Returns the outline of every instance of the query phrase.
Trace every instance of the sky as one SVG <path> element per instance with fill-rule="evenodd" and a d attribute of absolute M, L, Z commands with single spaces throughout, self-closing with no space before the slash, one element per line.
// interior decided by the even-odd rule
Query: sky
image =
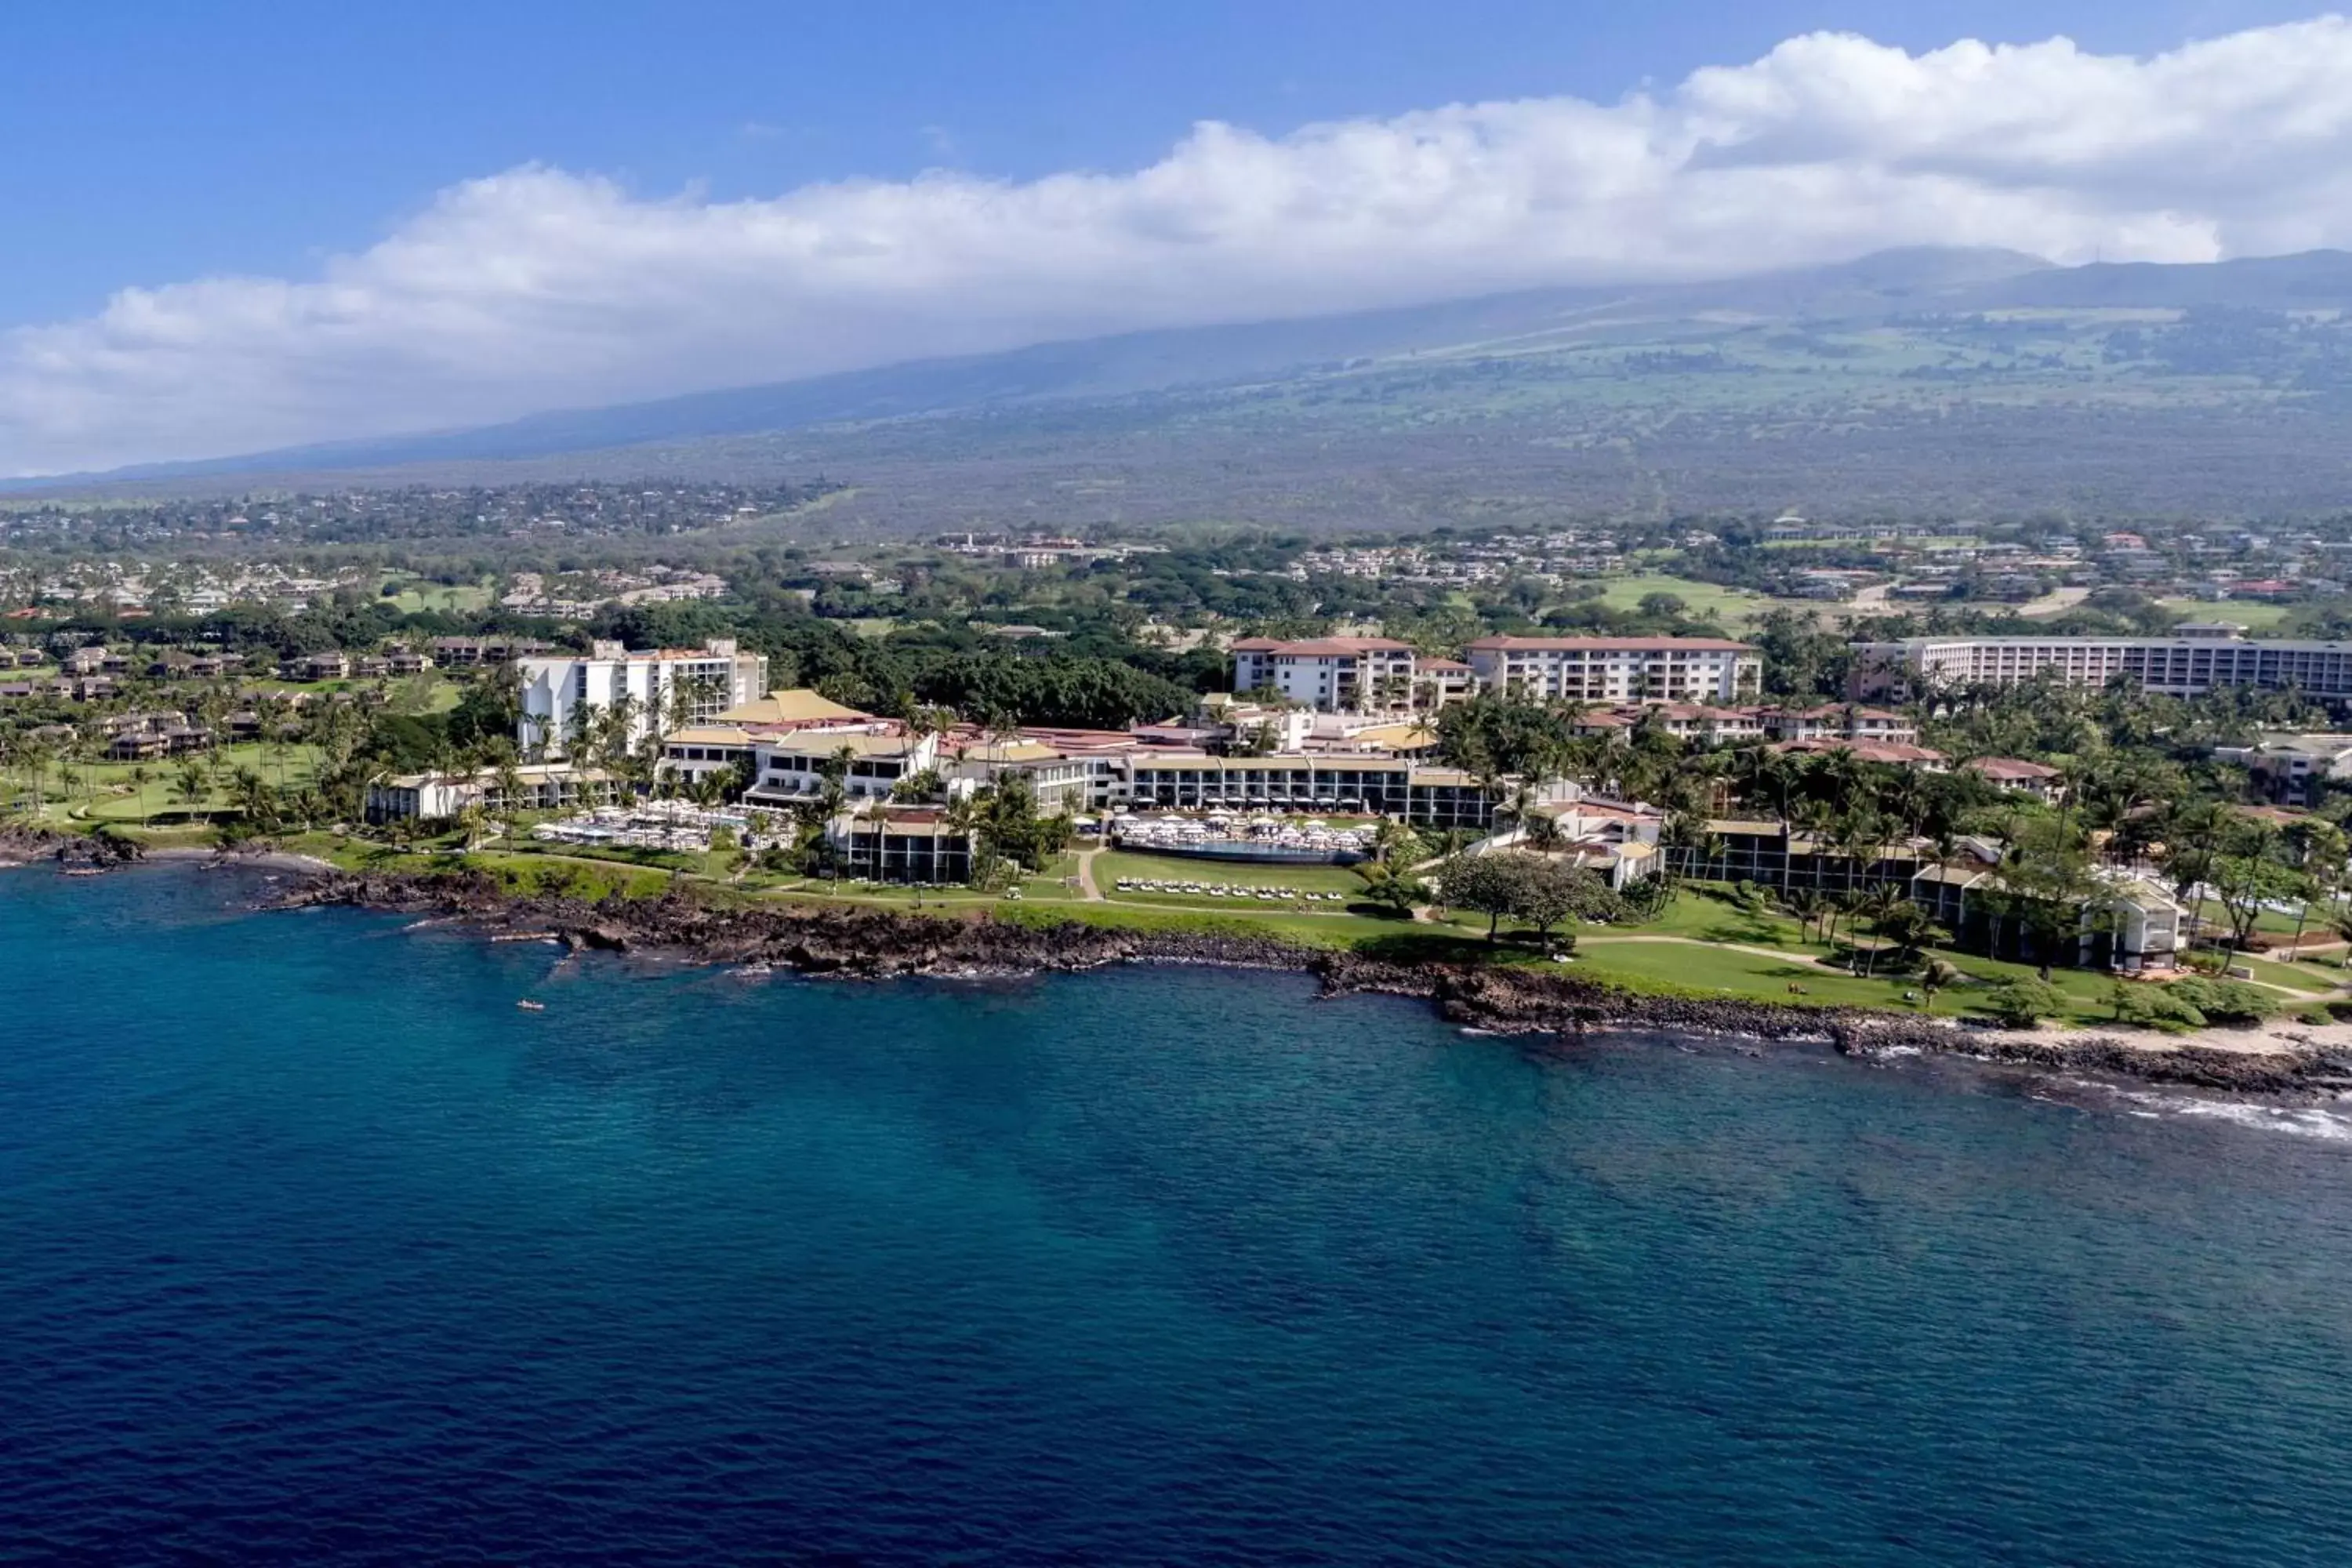
<path fill-rule="evenodd" d="M 67 471 L 418 429 L 1118 330 L 1408 302 L 1502 288 L 1808 264 L 1902 243 L 2005 244 L 2054 257 L 2193 260 L 2352 241 L 2352 26 L 2267 0 L 1814 0 L 1583 5 L 1567 0 L 1028 0 L 1004 6 L 950 0 L 501 0 L 320 7 L 296 0 L 14 0 L 0 11 L 0 474 Z"/>

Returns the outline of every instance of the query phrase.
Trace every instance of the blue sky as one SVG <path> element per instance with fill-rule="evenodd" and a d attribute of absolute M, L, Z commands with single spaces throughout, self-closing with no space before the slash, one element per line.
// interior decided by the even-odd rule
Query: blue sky
<path fill-rule="evenodd" d="M 773 194 L 814 179 L 907 176 L 931 165 L 1022 179 L 1065 168 L 1128 169 L 1159 157 L 1195 120 L 1221 118 L 1275 135 L 1313 120 L 1385 116 L 1454 101 L 1567 93 L 1608 102 L 1646 80 L 1671 82 L 1699 65 L 1741 63 L 1808 29 L 1851 29 L 1916 50 L 1968 36 L 2023 42 L 2062 31 L 2096 51 L 2142 52 L 2309 12 L 2311 6 L 2230 0 L 1759 0 L 1588 4 L 1559 0 L 861 0 L 856 5 L 784 0 L 427 0 L 320 5 L 290 0 L 12 0 L 0 13 L 0 210 L 11 217 L 0 253 L 0 326 L 85 314 L 122 284 L 157 285 L 216 272 L 301 273 L 323 254 L 362 247 L 452 183 L 533 161 L 614 176 L 640 195 L 668 195 L 698 181 L 716 197 Z"/>
<path fill-rule="evenodd" d="M 1519 0 L 8 0 L 0 14 L 0 475 L 59 472 L 439 427 L 1101 333 L 1396 305 L 1518 288 L 1706 277 L 1835 261 L 1895 245 L 2000 245 L 2053 258 L 2186 262 L 2352 245 L 2352 22 L 2271 0 L 1706 0 L 1683 5 Z"/>

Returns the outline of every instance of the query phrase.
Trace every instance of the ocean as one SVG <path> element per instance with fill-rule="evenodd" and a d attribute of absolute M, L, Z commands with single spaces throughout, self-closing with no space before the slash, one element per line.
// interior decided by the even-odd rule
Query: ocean
<path fill-rule="evenodd" d="M 241 875 L 156 868 L 72 882 L 37 869 L 0 875 L 0 1560 L 145 1563 L 2313 1563 L 2352 1562 L 2352 1121 L 1916 1061 L 1871 1067 L 1809 1049 L 1640 1037 L 1579 1044 L 1469 1036 L 1398 998 L 1320 999 L 1300 976 L 1150 967 L 992 984 L 763 979 L 510 943 L 349 910 L 246 915 Z"/>

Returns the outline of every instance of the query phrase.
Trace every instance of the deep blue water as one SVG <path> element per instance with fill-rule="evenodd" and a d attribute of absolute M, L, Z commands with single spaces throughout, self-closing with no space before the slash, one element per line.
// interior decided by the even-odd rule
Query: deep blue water
<path fill-rule="evenodd" d="M 1203 970 L 1135 970 L 1001 986 L 820 984 L 584 961 L 346 912 L 234 916 L 230 878 L 162 870 L 75 883 L 32 871 L 0 877 L 0 1558 L 110 1561 L 510 1562 L 2328 1563 L 2352 1559 L 2352 1143 L 2334 1116 L 2229 1112 L 2159 1096 L 2059 1103 L 1976 1071 L 1637 1040 L 1574 1048 L 1462 1036 L 1408 1002 L 1318 1002 L 1302 980 Z"/>

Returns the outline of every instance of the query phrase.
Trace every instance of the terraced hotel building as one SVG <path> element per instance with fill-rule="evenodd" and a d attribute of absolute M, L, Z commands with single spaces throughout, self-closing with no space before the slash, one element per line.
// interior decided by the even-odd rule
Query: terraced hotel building
<path fill-rule="evenodd" d="M 2068 685 L 2098 688 L 2121 676 L 2151 693 L 2188 698 L 2220 689 L 2291 689 L 2330 702 L 2352 702 L 2352 642 L 2247 639 L 2235 626 L 2185 626 L 2171 636 L 2154 637 L 1927 637 L 1895 642 L 1857 644 L 1856 694 L 1902 696 L 1969 685 L 2008 686 L 2026 683 L 2045 673 Z"/>

